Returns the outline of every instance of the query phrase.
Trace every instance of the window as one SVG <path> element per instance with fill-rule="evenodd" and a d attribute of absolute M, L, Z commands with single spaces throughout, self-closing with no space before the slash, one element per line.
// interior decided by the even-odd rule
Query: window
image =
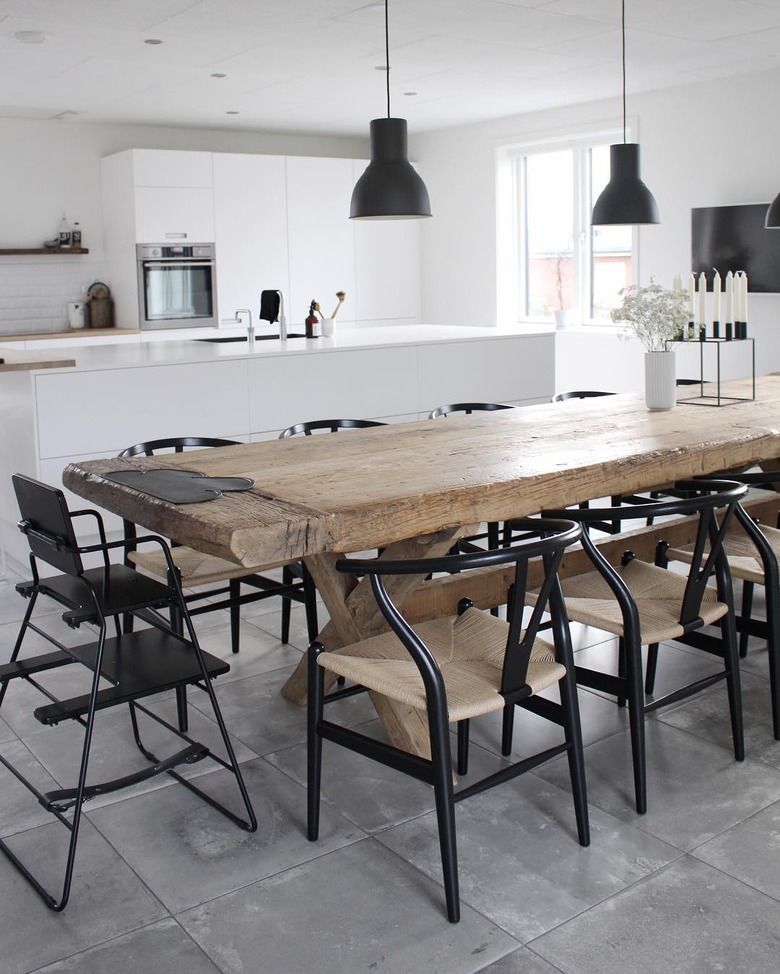
<path fill-rule="evenodd" d="M 609 322 L 610 309 L 620 303 L 619 290 L 634 282 L 636 265 L 634 232 L 631 226 L 590 227 L 591 207 L 609 179 L 609 144 L 620 136 L 609 132 L 581 139 L 502 151 L 499 164 L 499 225 L 499 310 L 514 320 L 544 320 L 552 318 L 555 310 L 568 310 L 574 322 Z"/>

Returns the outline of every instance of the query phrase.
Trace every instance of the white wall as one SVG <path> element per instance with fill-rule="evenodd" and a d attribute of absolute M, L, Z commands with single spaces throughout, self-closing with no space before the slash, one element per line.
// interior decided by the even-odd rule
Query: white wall
<path fill-rule="evenodd" d="M 63 121 L 0 120 L 0 248 L 36 248 L 55 236 L 63 210 L 83 227 L 83 245 L 91 250 L 89 256 L 0 257 L 0 334 L 56 331 L 67 323 L 66 304 L 81 299 L 90 283 L 104 277 L 100 175 L 101 157 L 128 148 L 162 148 L 274 154 L 368 158 L 367 139 L 288 135 L 147 126 L 103 125 Z"/>
<path fill-rule="evenodd" d="M 670 284 L 674 275 L 690 268 L 690 211 L 691 207 L 770 201 L 780 189 L 780 131 L 774 122 L 780 71 L 763 74 L 630 96 L 628 105 L 642 146 L 642 175 L 658 201 L 662 225 L 640 228 L 639 283 Z M 495 157 L 498 146 L 532 141 L 578 131 L 587 125 L 616 125 L 620 107 L 617 99 L 415 136 L 414 155 L 430 192 L 434 218 L 424 224 L 422 239 L 422 320 L 462 324 L 493 325 L 496 321 L 496 222 Z M 641 371 L 641 346 L 602 336 L 590 341 L 567 337 L 558 342 L 562 388 L 574 385 L 618 389 L 634 388 Z M 780 295 L 750 295 L 750 333 L 756 337 L 758 372 L 780 369 Z"/>

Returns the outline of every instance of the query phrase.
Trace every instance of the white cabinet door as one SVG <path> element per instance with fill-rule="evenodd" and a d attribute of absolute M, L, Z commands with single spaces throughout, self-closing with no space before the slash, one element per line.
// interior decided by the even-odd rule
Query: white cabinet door
<path fill-rule="evenodd" d="M 214 154 L 214 199 L 218 313 L 221 319 L 232 317 L 238 308 L 250 309 L 257 325 L 261 291 L 265 289 L 280 289 L 287 299 L 289 292 L 285 157 L 224 153 Z M 265 322 L 257 327 L 262 330 L 269 330 L 270 326 Z"/>
<path fill-rule="evenodd" d="M 212 187 L 212 154 L 208 152 L 138 149 L 132 150 L 133 158 L 134 185 L 139 187 Z"/>
<path fill-rule="evenodd" d="M 136 243 L 209 243 L 215 240 L 213 188 L 154 187 L 136 187 L 135 192 Z"/>
<path fill-rule="evenodd" d="M 349 219 L 349 206 L 353 185 L 353 160 L 299 157 L 287 157 L 287 190 L 290 290 L 288 306 L 288 322 L 296 327 L 303 324 L 312 298 L 320 303 L 323 315 L 330 316 L 336 304 L 335 292 L 342 290 L 346 292 L 346 300 L 339 314 L 340 320 L 356 320 L 354 244 L 353 226 Z"/>
<path fill-rule="evenodd" d="M 404 319 L 419 321 L 420 311 L 420 230 L 422 220 L 351 220 L 354 230 L 356 278 L 356 319 L 362 321 L 382 321 Z M 355 160 L 353 173 L 355 183 L 365 169 L 366 163 Z"/>

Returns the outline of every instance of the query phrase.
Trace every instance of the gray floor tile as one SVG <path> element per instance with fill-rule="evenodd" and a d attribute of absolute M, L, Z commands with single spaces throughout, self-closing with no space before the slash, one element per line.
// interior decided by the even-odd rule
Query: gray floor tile
<path fill-rule="evenodd" d="M 627 734 L 617 735 L 584 749 L 589 802 L 683 850 L 690 850 L 780 798 L 780 773 L 754 761 L 735 762 L 732 752 L 653 719 L 646 721 L 648 805 L 647 815 L 637 816 L 635 811 L 630 743 Z M 566 780 L 567 770 L 564 762 L 556 761 L 538 770 L 539 775 L 562 786 Z"/>
<path fill-rule="evenodd" d="M 55 913 L 47 908 L 29 884 L 4 856 L 0 856 L 0 887 L 3 893 L 3 907 L 0 913 L 0 968 L 6 974 L 23 974 L 165 917 L 168 913 L 120 857 L 88 822 L 84 820 L 79 840 L 71 899 L 63 913 Z M 30 868 L 59 895 L 68 833 L 58 822 L 14 837 L 10 844 Z"/>
<path fill-rule="evenodd" d="M 679 851 L 598 810 L 591 810 L 591 846 L 585 849 L 578 844 L 571 793 L 551 786 L 530 774 L 457 804 L 456 815 L 462 899 L 522 942 L 527 942 L 674 859 Z M 429 875 L 441 879 L 440 858 L 435 814 L 430 814 L 380 834 L 377 839 Z"/>
<path fill-rule="evenodd" d="M 68 974 L 73 971 L 82 974 L 143 974 L 149 972 L 160 974 L 219 974 L 219 970 L 174 919 L 170 918 L 148 926 L 41 969 L 35 974 Z"/>
<path fill-rule="evenodd" d="M 433 790 L 425 784 L 325 740 L 323 747 L 322 798 L 365 831 L 373 833 L 416 817 L 434 808 Z M 306 744 L 265 756 L 269 761 L 299 782 L 302 786 L 306 786 Z M 506 764 L 504 760 L 472 743 L 470 751 L 470 780 L 495 772 Z M 387 737 L 379 719 L 375 720 L 359 727 L 363 734 L 386 741 Z"/>
<path fill-rule="evenodd" d="M 227 611 L 196 617 L 194 621 L 199 641 L 204 650 L 228 662 L 231 668 L 229 673 L 219 677 L 216 683 L 220 685 L 285 667 L 291 671 L 300 658 L 301 652 L 292 645 L 280 643 L 278 631 L 273 635 L 257 625 L 242 618 L 239 636 L 239 654 L 232 653 Z"/>
<path fill-rule="evenodd" d="M 534 954 L 526 946 L 521 948 L 493 963 L 486 967 L 480 969 L 480 974 L 560 974 L 559 969 L 552 966 Z"/>
<path fill-rule="evenodd" d="M 780 921 L 780 904 L 708 866 L 686 857 L 601 905 L 576 918 L 533 942 L 533 949 L 566 974 L 624 974 L 628 971 L 664 972 L 673 971 L 683 974 L 710 974 L 715 971 L 775 974 L 778 968 L 777 928 Z"/>
<path fill-rule="evenodd" d="M 226 974 L 252 971 L 279 974 L 354 974 L 367 971 L 396 974 L 468 974 L 512 950 L 516 943 L 486 919 L 465 907 L 461 922 L 454 927 L 445 920 L 442 888 L 369 839 L 184 913 L 177 919 Z"/>
<path fill-rule="evenodd" d="M 728 716 L 728 703 L 725 684 L 719 685 L 677 706 L 657 712 L 656 719 L 728 748 L 732 747 L 731 725 Z M 743 714 L 746 756 L 780 769 L 780 741 L 774 740 L 772 722 L 770 693 L 768 681 L 749 672 L 741 672 Z"/>
<path fill-rule="evenodd" d="M 354 841 L 365 834 L 337 814 L 324 808 L 320 841 L 309 843 L 305 833 L 305 791 L 280 772 L 258 758 L 242 767 L 259 825 L 255 834 L 243 830 L 183 788 L 166 788 L 91 812 L 89 817 L 172 913 L 179 911 L 321 855 Z M 231 809 L 239 811 L 236 785 L 230 773 L 222 771 L 198 778 L 198 785 L 228 803 Z"/>
<path fill-rule="evenodd" d="M 15 732 L 11 728 L 1 717 L 0 719 L 0 743 L 1 743 L 15 739 L 17 736 Z"/>
<path fill-rule="evenodd" d="M 7 836 L 51 822 L 52 816 L 38 802 L 35 797 L 8 768 L 0 764 L 0 836 Z M 15 740 L 0 745 L 0 755 L 21 773 L 41 792 L 58 788 L 61 784 L 54 779 L 21 741 Z"/>
<path fill-rule="evenodd" d="M 256 753 L 262 755 L 304 742 L 306 738 L 306 709 L 281 697 L 281 688 L 289 677 L 291 669 L 285 668 L 268 673 L 259 674 L 234 683 L 216 685 L 216 692 L 225 721 L 230 731 Z M 362 694 L 330 705 L 337 709 L 338 720 L 357 724 L 371 719 L 377 715 L 368 695 Z M 200 707 L 202 702 L 194 699 L 193 704 Z"/>
<path fill-rule="evenodd" d="M 780 861 L 780 803 L 775 803 L 694 850 L 690 854 L 780 901 L 780 871 L 777 866 Z"/>

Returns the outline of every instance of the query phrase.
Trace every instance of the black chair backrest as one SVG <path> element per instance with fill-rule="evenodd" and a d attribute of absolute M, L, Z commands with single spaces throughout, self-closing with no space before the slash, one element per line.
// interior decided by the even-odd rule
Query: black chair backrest
<path fill-rule="evenodd" d="M 560 402 L 572 399 L 579 399 L 594 398 L 612 395 L 616 394 L 612 392 L 589 390 L 577 390 L 557 393 L 553 397 L 551 402 Z"/>
<path fill-rule="evenodd" d="M 635 506 L 628 506 L 543 512 L 545 517 L 568 517 L 587 526 L 603 520 L 659 519 L 665 517 L 699 515 L 698 525 L 680 617 L 680 624 L 685 627 L 696 625 L 708 581 L 715 576 L 720 595 L 730 592 L 731 585 L 724 545 L 725 536 L 737 506 L 747 493 L 747 487 L 743 484 L 726 480 L 693 480 L 675 482 L 674 491 L 682 496 Z M 625 585 L 586 533 L 583 536 L 583 545 L 594 563 L 621 602 L 626 595 Z M 723 511 L 721 517 L 716 516 L 718 511 Z"/>
<path fill-rule="evenodd" d="M 467 415 L 475 412 L 500 410 L 518 408 L 510 404 L 489 402 L 466 402 L 443 405 L 438 407 L 431 411 L 428 418 L 433 419 L 443 418 L 451 414 L 463 414 Z"/>
<path fill-rule="evenodd" d="M 138 443 L 126 448 L 119 453 L 118 457 L 151 456 L 160 451 L 165 452 L 172 451 L 178 453 L 182 452 L 186 449 L 193 449 L 239 445 L 239 441 L 219 438 L 201 437 L 174 437 L 164 438 Z"/>
<path fill-rule="evenodd" d="M 82 560 L 78 551 L 78 544 L 63 491 L 21 474 L 13 474 L 12 479 L 21 515 L 20 529 L 27 537 L 32 554 L 37 558 L 51 565 L 59 571 L 72 576 L 80 576 L 83 571 Z"/>
<path fill-rule="evenodd" d="M 382 578 L 395 575 L 428 575 L 443 572 L 447 574 L 514 564 L 515 570 L 507 607 L 508 632 L 503 667 L 501 693 L 509 697 L 523 695 L 530 656 L 545 612 L 550 611 L 554 644 L 559 648 L 563 639 L 569 645 L 568 627 L 557 573 L 565 550 L 582 538 L 582 526 L 564 518 L 558 519 L 522 519 L 513 523 L 522 534 L 508 547 L 428 558 L 402 560 L 368 559 L 340 559 L 336 564 L 337 570 L 348 573 L 369 575 L 376 601 L 389 624 L 408 651 L 420 670 L 428 694 L 439 692 L 441 679 L 430 651 L 414 631 L 388 593 Z M 525 627 L 523 620 L 529 561 L 534 558 L 542 558 L 546 572 L 535 606 Z"/>
<path fill-rule="evenodd" d="M 279 438 L 288 438 L 298 435 L 304 435 L 309 436 L 318 431 L 329 432 L 335 432 L 346 429 L 362 429 L 387 425 L 380 421 L 356 419 L 330 419 L 326 420 L 319 420 L 297 423 L 280 432 Z"/>

